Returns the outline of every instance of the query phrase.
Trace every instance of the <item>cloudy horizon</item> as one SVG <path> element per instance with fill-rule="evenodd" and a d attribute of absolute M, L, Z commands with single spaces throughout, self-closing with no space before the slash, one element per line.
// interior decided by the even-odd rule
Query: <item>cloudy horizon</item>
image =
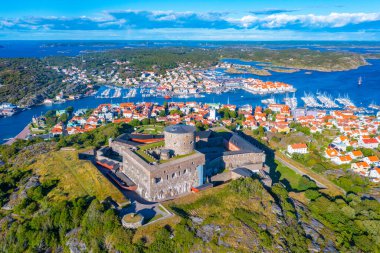
<path fill-rule="evenodd" d="M 237 10 L 225 10 L 226 8 L 218 10 L 198 10 L 194 5 L 193 10 L 179 10 L 156 9 L 145 10 L 140 8 L 116 9 L 100 9 L 88 12 L 87 9 L 73 11 L 55 12 L 53 7 L 46 9 L 43 13 L 33 12 L 26 9 L 22 12 L 9 15 L 5 10 L 0 12 L 0 39 L 102 39 L 123 40 L 127 39 L 136 40 L 236 40 L 371 40 L 380 40 L 380 12 L 370 11 L 377 8 L 364 9 L 354 8 L 348 8 L 342 5 L 327 6 L 314 12 L 312 7 L 300 5 L 296 8 L 257 8 Z M 79 15 L 83 12 L 87 15 Z"/>

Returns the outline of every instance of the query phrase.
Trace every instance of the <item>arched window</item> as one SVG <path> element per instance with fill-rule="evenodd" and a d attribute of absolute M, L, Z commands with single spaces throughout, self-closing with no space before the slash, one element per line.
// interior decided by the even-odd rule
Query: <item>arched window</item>
<path fill-rule="evenodd" d="M 174 172 L 172 175 L 172 178 L 175 178 L 176 174 Z"/>

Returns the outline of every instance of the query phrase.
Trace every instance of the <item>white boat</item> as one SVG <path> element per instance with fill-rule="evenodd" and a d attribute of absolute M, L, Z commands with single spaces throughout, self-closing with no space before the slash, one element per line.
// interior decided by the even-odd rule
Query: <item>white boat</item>
<path fill-rule="evenodd" d="M 332 99 L 328 94 L 324 93 L 317 93 L 317 98 L 322 104 L 321 108 L 322 107 L 327 108 L 339 108 L 339 107 Z"/>
<path fill-rule="evenodd" d="M 337 102 L 341 104 L 345 107 L 355 107 L 355 105 L 350 99 L 347 94 L 346 96 L 342 97 L 340 96 L 334 100 L 338 101 Z"/>
<path fill-rule="evenodd" d="M 288 97 L 287 95 L 284 99 L 285 104 L 289 106 L 291 108 L 296 108 L 298 104 L 298 101 L 296 97 L 295 98 L 295 94 L 293 94 L 293 97 Z"/>
<path fill-rule="evenodd" d="M 43 104 L 45 104 L 49 105 L 53 104 L 53 100 L 49 99 L 45 99 L 43 102 Z"/>
<path fill-rule="evenodd" d="M 311 94 L 308 94 L 305 92 L 303 97 L 301 97 L 301 101 L 302 99 L 306 107 L 311 107 L 313 108 L 318 107 L 322 107 L 322 105 L 316 101 L 315 97 Z"/>
<path fill-rule="evenodd" d="M 276 102 L 275 98 L 273 97 L 270 98 L 261 100 L 261 103 L 266 104 L 275 104 Z"/>

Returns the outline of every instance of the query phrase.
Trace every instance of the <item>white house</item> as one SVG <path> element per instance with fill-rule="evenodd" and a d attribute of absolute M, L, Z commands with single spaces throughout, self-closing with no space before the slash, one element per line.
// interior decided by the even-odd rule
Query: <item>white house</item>
<path fill-rule="evenodd" d="M 380 143 L 376 140 L 378 139 L 372 138 L 368 138 L 370 139 L 360 139 L 359 142 L 359 146 L 366 148 L 373 149 L 377 148 L 379 144 Z"/>
<path fill-rule="evenodd" d="M 375 168 L 369 171 L 369 175 L 368 175 L 369 177 L 372 181 L 377 183 L 380 182 L 380 168 Z"/>
<path fill-rule="evenodd" d="M 365 157 L 363 160 L 369 164 L 378 164 L 380 161 L 378 157 L 376 156 L 368 156 L 370 157 Z"/>
<path fill-rule="evenodd" d="M 364 171 L 362 172 L 366 172 L 372 167 L 366 162 L 357 162 L 352 164 L 351 165 L 351 169 L 358 173 Z"/>
<path fill-rule="evenodd" d="M 355 150 L 353 151 L 348 153 L 348 154 L 352 159 L 356 159 L 361 158 L 363 157 L 363 153 L 359 150 Z"/>
<path fill-rule="evenodd" d="M 211 120 L 216 120 L 216 112 L 215 108 L 210 108 L 209 117 L 207 117 Z"/>
<path fill-rule="evenodd" d="M 347 164 L 349 164 L 352 160 L 352 158 L 348 155 L 345 155 L 343 156 L 334 157 L 332 160 L 332 162 L 333 162 L 338 165 Z"/>
<path fill-rule="evenodd" d="M 325 151 L 325 157 L 331 159 L 340 155 L 340 153 L 336 150 L 332 148 L 327 148 Z"/>
<path fill-rule="evenodd" d="M 287 149 L 288 153 L 293 154 L 295 153 L 300 154 L 304 154 L 308 153 L 307 146 L 305 143 L 298 143 L 296 144 L 288 145 Z"/>

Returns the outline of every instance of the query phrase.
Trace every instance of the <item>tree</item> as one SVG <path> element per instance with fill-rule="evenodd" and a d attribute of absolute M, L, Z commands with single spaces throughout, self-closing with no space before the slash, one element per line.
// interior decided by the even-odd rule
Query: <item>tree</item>
<path fill-rule="evenodd" d="M 230 119 L 230 115 L 229 110 L 225 110 L 223 113 L 223 119 Z"/>
<path fill-rule="evenodd" d="M 142 125 L 149 125 L 150 123 L 150 119 L 149 118 L 145 118 L 141 121 Z"/>
<path fill-rule="evenodd" d="M 260 125 L 257 129 L 253 130 L 253 134 L 257 136 L 262 137 L 265 135 L 265 129 L 261 126 Z"/>
<path fill-rule="evenodd" d="M 320 191 L 309 189 L 305 191 L 305 195 L 308 199 L 313 200 L 317 199 L 321 194 L 318 192 Z"/>
<path fill-rule="evenodd" d="M 170 113 L 170 115 L 174 115 L 177 114 L 181 116 L 183 115 L 182 111 L 175 109 L 176 110 L 171 110 Z"/>
<path fill-rule="evenodd" d="M 267 116 L 268 115 L 272 114 L 272 110 L 268 108 L 264 110 L 264 112 Z"/>
<path fill-rule="evenodd" d="M 204 131 L 205 129 L 205 127 L 203 123 L 201 122 L 196 122 L 195 126 L 197 131 Z"/>
<path fill-rule="evenodd" d="M 54 110 L 49 110 L 45 113 L 45 117 L 47 118 L 51 118 L 56 116 L 56 111 Z"/>
<path fill-rule="evenodd" d="M 306 176 L 302 176 L 302 178 L 301 176 L 298 182 L 298 190 L 303 191 L 309 189 L 317 188 L 317 186 L 315 182 L 311 180 L 307 177 Z"/>
<path fill-rule="evenodd" d="M 150 118 L 150 120 L 149 124 L 153 125 L 156 124 L 156 118 Z"/>
<path fill-rule="evenodd" d="M 70 116 L 73 112 L 74 110 L 74 107 L 73 106 L 69 106 L 65 109 L 66 111 Z"/>
<path fill-rule="evenodd" d="M 244 121 L 245 119 L 245 118 L 244 114 L 239 114 L 238 116 L 238 120 Z"/>
<path fill-rule="evenodd" d="M 159 113 L 160 118 L 161 117 L 165 117 L 166 115 L 166 111 L 165 110 L 161 110 Z"/>
<path fill-rule="evenodd" d="M 133 119 L 129 124 L 134 127 L 139 126 L 140 125 L 140 121 L 136 119 Z"/>
<path fill-rule="evenodd" d="M 68 114 L 67 113 L 63 113 L 60 117 L 59 120 L 60 122 L 65 123 L 68 121 Z"/>

